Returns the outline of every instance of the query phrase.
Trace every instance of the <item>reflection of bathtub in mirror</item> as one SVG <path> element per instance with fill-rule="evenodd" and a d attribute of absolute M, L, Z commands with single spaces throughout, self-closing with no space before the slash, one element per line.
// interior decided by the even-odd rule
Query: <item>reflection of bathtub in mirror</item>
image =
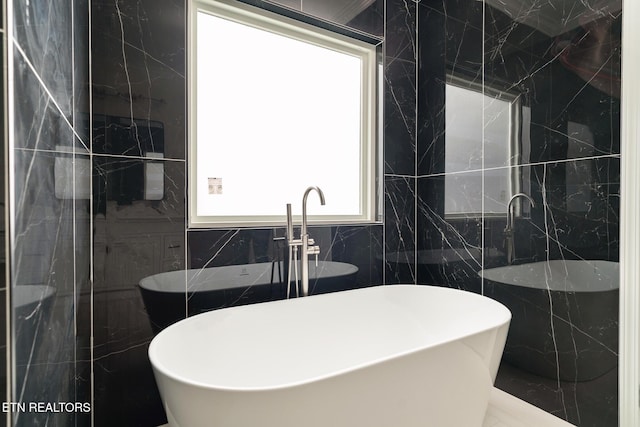
<path fill-rule="evenodd" d="M 19 320 L 21 314 L 27 316 L 35 310 L 40 303 L 42 306 L 46 306 L 52 296 L 55 294 L 56 288 L 45 285 L 20 285 L 11 288 L 12 307 L 18 311 L 17 316 Z"/>
<path fill-rule="evenodd" d="M 262 263 L 194 269 L 162 273 L 144 278 L 138 284 L 153 329 L 156 333 L 173 323 L 185 318 L 185 290 L 188 294 L 188 310 L 190 315 L 221 308 L 281 299 L 285 298 L 285 287 L 283 282 L 286 277 L 286 269 L 280 264 L 280 276 L 278 272 L 278 263 Z M 356 288 L 357 267 L 350 264 L 331 261 L 318 261 L 318 267 L 312 261 L 309 268 L 310 286 L 310 294 L 318 294 Z"/>
<path fill-rule="evenodd" d="M 619 266 L 617 262 L 577 260 L 556 260 L 487 269 L 479 273 L 485 280 L 485 295 L 500 301 L 512 311 L 512 321 L 503 358 L 510 364 L 545 377 L 570 381 L 584 381 L 596 378 L 617 367 L 618 331 Z"/>

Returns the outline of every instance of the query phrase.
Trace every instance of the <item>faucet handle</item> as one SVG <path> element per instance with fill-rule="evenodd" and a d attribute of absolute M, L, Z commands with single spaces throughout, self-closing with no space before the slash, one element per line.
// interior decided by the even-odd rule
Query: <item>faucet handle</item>
<path fill-rule="evenodd" d="M 318 264 L 318 256 L 320 253 L 320 247 L 318 246 L 309 246 L 308 249 L 308 254 L 310 255 L 314 255 L 315 257 L 315 265 L 317 268 Z"/>

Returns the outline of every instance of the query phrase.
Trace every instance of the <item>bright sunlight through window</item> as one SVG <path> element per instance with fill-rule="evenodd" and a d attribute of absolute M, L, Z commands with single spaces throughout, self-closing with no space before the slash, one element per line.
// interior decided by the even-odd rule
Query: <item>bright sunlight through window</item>
<path fill-rule="evenodd" d="M 327 204 L 321 207 L 309 204 L 310 219 L 326 223 L 373 221 L 374 212 L 375 180 L 374 120 L 376 55 L 374 46 L 241 5 L 232 7 L 222 3 L 196 2 L 191 15 L 190 154 L 190 226 L 243 225 L 267 225 L 283 223 L 286 203 L 292 203 L 295 215 L 299 213 L 302 194 L 309 185 L 319 186 L 325 192 Z"/>

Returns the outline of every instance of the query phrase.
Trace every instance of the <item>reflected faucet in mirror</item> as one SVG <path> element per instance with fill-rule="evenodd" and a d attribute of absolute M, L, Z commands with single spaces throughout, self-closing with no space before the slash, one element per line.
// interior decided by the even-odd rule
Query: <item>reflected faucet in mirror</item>
<path fill-rule="evenodd" d="M 294 234 L 291 208 L 291 204 L 287 204 L 287 219 L 286 238 L 289 251 L 289 262 L 287 282 L 287 298 L 290 297 L 291 278 L 292 263 L 295 275 L 296 291 L 296 296 L 300 296 L 298 292 L 298 276 L 297 271 L 298 259 L 298 248 L 300 248 L 301 256 L 301 296 L 308 296 L 309 284 L 309 255 L 315 255 L 316 266 L 317 265 L 320 248 L 315 245 L 315 241 L 309 236 L 307 229 L 307 199 L 311 191 L 316 191 L 320 199 L 321 205 L 325 205 L 325 198 L 322 190 L 318 187 L 313 186 L 307 188 L 303 196 L 302 207 L 302 223 L 300 232 L 300 236 L 297 240 Z"/>
<path fill-rule="evenodd" d="M 527 199 L 530 203 L 532 208 L 535 207 L 535 202 L 530 196 L 524 193 L 517 193 L 510 198 L 507 209 L 507 223 L 504 230 L 508 264 L 512 264 L 515 259 L 515 247 L 514 243 L 515 227 L 515 220 L 514 201 L 521 197 Z"/>

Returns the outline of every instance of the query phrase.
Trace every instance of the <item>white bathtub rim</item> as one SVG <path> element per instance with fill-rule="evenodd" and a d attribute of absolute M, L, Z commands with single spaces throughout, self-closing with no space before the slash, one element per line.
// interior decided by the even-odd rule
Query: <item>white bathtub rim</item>
<path fill-rule="evenodd" d="M 497 267 L 476 272 L 482 279 L 507 286 L 511 286 L 543 291 L 582 293 L 599 293 L 619 290 L 619 270 L 613 271 L 615 267 L 619 266 L 618 262 L 602 260 L 550 260 L 530 263 Z M 571 277 L 552 275 L 550 279 L 545 271 L 546 266 L 576 265 L 583 264 L 592 268 L 601 269 L 604 274 L 611 274 L 611 281 L 595 281 L 588 285 L 574 281 Z M 535 278 L 531 275 L 534 268 L 539 269 L 539 273 Z M 518 270 L 522 270 L 523 274 L 517 275 Z M 536 279 L 541 276 L 542 280 Z"/>
<path fill-rule="evenodd" d="M 160 362 L 156 349 L 157 338 L 162 332 L 149 344 L 148 355 L 153 369 L 174 381 L 191 386 L 213 391 L 228 392 L 268 392 L 293 388 L 329 379 L 417 353 L 429 349 L 443 346 L 458 341 L 482 334 L 493 329 L 498 330 L 509 324 L 511 319 L 511 311 L 499 302 L 479 294 L 452 288 L 428 285 L 402 284 L 378 285 L 373 287 L 391 286 L 436 288 L 468 294 L 489 300 L 484 302 L 495 306 L 497 310 L 501 312 L 499 323 L 479 328 L 472 333 L 462 336 L 456 336 L 452 338 L 442 339 L 427 346 L 423 346 L 407 351 L 401 351 L 385 357 L 373 358 L 365 363 L 355 364 L 344 369 L 337 369 L 328 374 L 307 377 L 303 380 L 284 382 L 276 385 L 260 386 L 238 386 L 218 385 L 196 380 L 175 374 Z M 209 315 L 213 312 L 207 312 L 186 318 L 164 329 L 177 328 L 180 323 L 184 328 L 185 322 L 193 322 L 197 317 Z M 311 296 L 305 298 L 329 298 L 338 292 Z M 255 304 L 251 305 L 274 304 L 288 303 L 286 299 Z M 250 306 L 229 307 L 221 310 L 238 310 L 245 309 Z M 339 292 L 356 292 L 364 290 L 362 288 L 343 291 Z"/>

